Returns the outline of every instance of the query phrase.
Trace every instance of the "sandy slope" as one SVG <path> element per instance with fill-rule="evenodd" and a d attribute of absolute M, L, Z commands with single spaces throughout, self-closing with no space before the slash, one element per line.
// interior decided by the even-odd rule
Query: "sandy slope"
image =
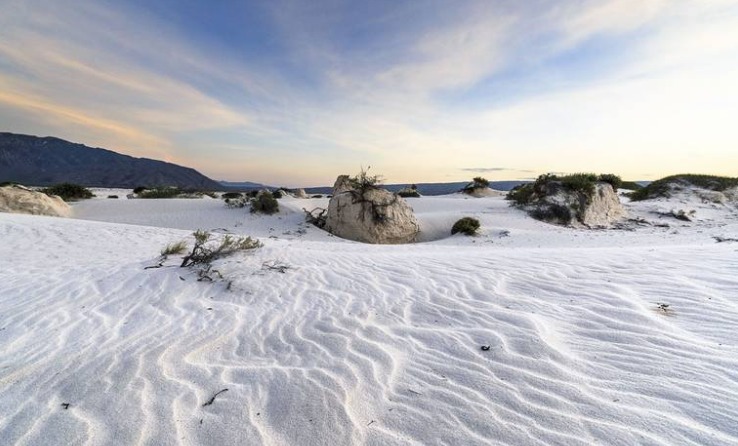
<path fill-rule="evenodd" d="M 252 216 L 241 210 L 227 210 L 216 200 L 93 200 L 75 204 L 78 217 L 102 222 L 0 214 L 0 444 L 240 444 L 291 445 L 396 444 L 565 444 L 738 444 L 738 243 L 715 243 L 713 235 L 738 237 L 738 226 L 732 212 L 712 213 L 699 222 L 662 221 L 647 204 L 631 205 L 631 213 L 669 226 L 633 226 L 635 230 L 587 231 L 553 227 L 532 220 L 495 198 L 426 197 L 413 202 L 428 240 L 440 237 L 443 226 L 464 214 L 482 218 L 485 232 L 477 238 L 456 237 L 408 246 L 369 246 L 343 241 L 301 223 L 306 200 L 282 201 L 283 213 L 273 217 Z M 216 266 L 232 284 L 198 282 L 193 272 L 170 260 L 166 268 L 150 269 L 163 245 L 186 237 L 196 228 L 257 235 L 266 247 L 218 262 Z M 264 261 L 290 265 L 284 274 L 263 268 Z M 670 304 L 668 311 L 658 309 L 657 303 Z M 203 405 L 222 389 L 211 405 Z"/>

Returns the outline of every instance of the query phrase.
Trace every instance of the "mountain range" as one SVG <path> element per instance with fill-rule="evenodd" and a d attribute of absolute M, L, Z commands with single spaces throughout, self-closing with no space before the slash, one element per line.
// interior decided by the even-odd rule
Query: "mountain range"
<path fill-rule="evenodd" d="M 65 182 L 69 182 L 91 187 L 115 187 L 132 188 L 140 186 L 175 186 L 186 189 L 217 190 L 225 189 L 222 185 L 193 169 L 166 162 L 144 158 L 137 158 L 100 148 L 94 148 L 53 137 L 40 137 L 4 132 L 0 132 L 0 182 L 10 181 L 33 186 L 45 186 Z"/>

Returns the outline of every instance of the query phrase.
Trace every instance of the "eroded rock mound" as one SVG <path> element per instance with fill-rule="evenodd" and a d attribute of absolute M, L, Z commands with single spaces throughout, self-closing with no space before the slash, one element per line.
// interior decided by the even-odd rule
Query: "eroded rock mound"
<path fill-rule="evenodd" d="M 71 207 L 58 196 L 49 196 L 43 193 L 35 191 L 19 185 L 10 185 L 8 186 L 0 187 L 0 212 L 67 217 L 71 215 Z"/>
<path fill-rule="evenodd" d="M 508 199 L 512 200 L 516 205 L 528 211 L 534 218 L 551 223 L 576 226 L 599 227 L 606 227 L 626 217 L 626 211 L 620 202 L 617 194 L 610 183 L 598 180 L 597 176 L 580 174 L 560 178 L 553 176 L 541 176 L 536 182 L 522 185 L 512 190 L 508 195 Z"/>
<path fill-rule="evenodd" d="M 356 241 L 375 244 L 398 244 L 414 242 L 419 230 L 419 225 L 410 206 L 399 196 L 388 191 L 375 186 L 366 186 L 356 185 L 346 174 L 337 178 L 327 211 L 325 229 L 339 237 Z"/>

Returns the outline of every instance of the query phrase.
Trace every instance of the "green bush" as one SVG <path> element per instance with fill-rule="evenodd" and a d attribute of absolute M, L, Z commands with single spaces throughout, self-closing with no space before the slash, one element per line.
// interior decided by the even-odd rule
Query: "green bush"
<path fill-rule="evenodd" d="M 402 190 L 398 192 L 397 193 L 398 196 L 405 198 L 419 198 L 422 196 L 416 191 L 418 190 L 411 189 L 407 190 Z"/>
<path fill-rule="evenodd" d="M 668 198 L 673 189 L 689 186 L 695 186 L 706 189 L 716 191 L 723 191 L 730 188 L 738 187 L 738 178 L 714 176 L 710 175 L 686 174 L 680 174 L 663 178 L 655 181 L 646 186 L 631 193 L 630 197 L 632 201 L 637 201 L 654 198 L 664 197 Z"/>
<path fill-rule="evenodd" d="M 156 199 L 175 198 L 183 193 L 179 188 L 175 187 L 158 187 L 151 189 L 146 189 L 142 191 L 137 194 L 139 198 L 152 199 Z"/>
<path fill-rule="evenodd" d="M 283 191 L 278 189 L 273 192 L 272 195 L 275 199 L 279 199 L 283 198 L 284 194 L 284 192 Z"/>
<path fill-rule="evenodd" d="M 527 183 L 516 186 L 507 193 L 506 199 L 514 202 L 515 205 L 523 206 L 531 203 L 535 195 L 534 183 Z"/>
<path fill-rule="evenodd" d="M 598 176 L 596 174 L 588 173 L 578 173 L 559 177 L 555 176 L 555 180 L 560 181 L 562 185 L 566 190 L 574 192 L 580 192 L 590 197 L 595 193 L 595 186 L 598 180 Z"/>
<path fill-rule="evenodd" d="M 226 192 L 221 195 L 221 198 L 226 199 L 231 199 L 240 198 L 244 195 L 242 193 L 238 192 Z"/>
<path fill-rule="evenodd" d="M 90 190 L 80 185 L 69 183 L 62 183 L 40 190 L 47 195 L 56 195 L 60 197 L 65 201 L 75 201 L 75 200 L 92 198 L 94 195 Z"/>
<path fill-rule="evenodd" d="M 279 211 L 279 205 L 277 200 L 276 200 L 271 192 L 265 190 L 258 193 L 256 197 L 251 200 L 251 212 L 254 213 L 273 214 Z"/>
<path fill-rule="evenodd" d="M 143 186 L 138 186 L 133 189 L 133 193 L 135 194 L 139 194 L 144 191 L 148 189 L 147 187 Z"/>
<path fill-rule="evenodd" d="M 623 182 L 621 178 L 617 175 L 613 174 L 600 174 L 598 180 L 598 181 L 603 182 L 609 183 L 612 187 L 615 192 L 622 187 Z"/>
<path fill-rule="evenodd" d="M 480 223 L 478 219 L 471 217 L 463 217 L 454 224 L 451 230 L 452 235 L 460 233 L 471 236 L 476 234 L 480 227 Z"/>

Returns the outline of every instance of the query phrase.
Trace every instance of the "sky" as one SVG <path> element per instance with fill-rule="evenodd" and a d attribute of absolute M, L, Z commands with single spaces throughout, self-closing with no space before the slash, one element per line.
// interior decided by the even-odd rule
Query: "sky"
<path fill-rule="evenodd" d="M 480 175 L 492 180 L 527 179 L 548 172 L 616 173 L 629 180 L 648 180 L 682 172 L 738 176 L 738 0 L 376 0 L 372 1 L 100 0 L 0 0 L 0 130 L 61 138 L 138 157 L 160 159 L 192 167 L 214 179 L 295 186 L 331 185 L 338 174 L 353 174 L 366 167 L 391 183 L 462 181 Z"/>

